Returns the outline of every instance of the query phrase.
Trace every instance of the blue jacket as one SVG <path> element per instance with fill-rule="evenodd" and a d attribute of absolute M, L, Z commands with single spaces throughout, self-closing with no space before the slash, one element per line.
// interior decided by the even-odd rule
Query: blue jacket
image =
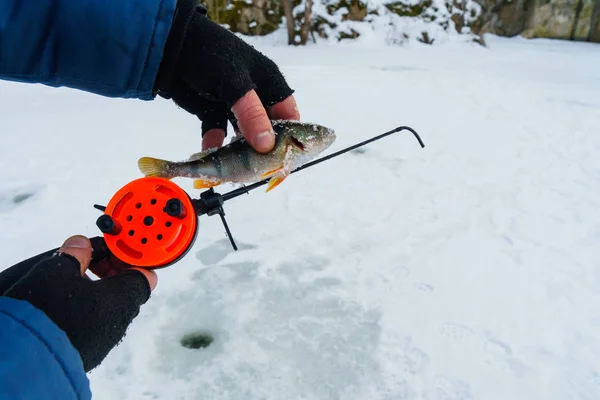
<path fill-rule="evenodd" d="M 38 83 L 54 87 L 64 86 L 110 97 L 131 98 L 150 100 L 154 98 L 153 87 L 176 6 L 176 0 L 1 0 L 0 5 L 0 79 L 29 83 Z M 38 399 L 47 398 L 66 400 L 91 398 L 88 380 L 78 353 L 71 345 L 66 335 L 43 313 L 26 302 L 0 297 L 0 400 Z"/>
<path fill-rule="evenodd" d="M 0 79 L 30 83 L 39 83 L 55 87 L 65 86 L 109 97 L 134 98 L 149 100 L 154 98 L 152 91 L 176 5 L 176 0 L 1 0 L 0 5 Z"/>
<path fill-rule="evenodd" d="M 4 400 L 47 399 L 76 400 L 92 398 L 87 377 L 83 369 L 83 364 L 78 353 L 70 343 L 68 337 L 42 312 L 32 306 L 27 302 L 6 297 L 0 297 L 0 399 Z"/>

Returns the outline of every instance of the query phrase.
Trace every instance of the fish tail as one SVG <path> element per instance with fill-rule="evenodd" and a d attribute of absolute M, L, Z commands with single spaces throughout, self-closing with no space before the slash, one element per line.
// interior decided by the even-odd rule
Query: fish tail
<path fill-rule="evenodd" d="M 172 177 L 170 173 L 173 167 L 173 163 L 165 160 L 148 157 L 141 157 L 138 162 L 138 166 L 140 170 L 146 177 L 150 176 L 171 179 Z"/>

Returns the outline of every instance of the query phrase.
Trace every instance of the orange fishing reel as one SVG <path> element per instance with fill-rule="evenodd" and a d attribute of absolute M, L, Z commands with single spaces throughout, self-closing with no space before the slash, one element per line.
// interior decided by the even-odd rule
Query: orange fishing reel
<path fill-rule="evenodd" d="M 222 195 L 215 192 L 212 188 L 203 192 L 198 199 L 193 199 L 180 187 L 168 179 L 153 177 L 143 177 L 130 182 L 114 194 L 107 206 L 93 205 L 104 213 L 97 220 L 96 224 L 104 236 L 105 241 L 112 254 L 125 263 L 138 267 L 150 269 L 163 268 L 172 264 L 184 257 L 193 245 L 197 236 L 198 224 L 198 217 L 202 215 L 219 215 L 234 250 L 237 248 L 226 221 L 223 206 L 224 202 L 239 196 L 268 183 L 269 178 L 231 191 Z M 403 126 L 306 164 L 290 172 L 291 174 L 337 156 L 404 129 L 411 131 L 423 148 L 424 145 L 417 133 L 411 128 Z"/>
<path fill-rule="evenodd" d="M 173 182 L 161 178 L 148 177 L 135 180 L 121 188 L 112 198 L 106 207 L 95 206 L 105 212 L 97 221 L 97 226 L 103 232 L 105 241 L 109 249 L 117 258 L 130 265 L 147 268 L 160 268 L 170 265 L 185 255 L 192 246 L 196 237 L 198 222 L 195 205 L 186 192 Z"/>
<path fill-rule="evenodd" d="M 246 192 L 246 189 L 232 191 L 223 196 L 215 192 L 212 188 L 202 193 L 199 199 L 191 199 L 185 191 L 170 180 L 154 177 L 144 177 L 130 182 L 114 194 L 107 206 L 93 205 L 104 213 L 97 219 L 96 224 L 104 235 L 105 242 L 112 254 L 125 263 L 135 266 L 150 269 L 164 268 L 176 262 L 186 255 L 195 242 L 198 226 L 198 216 L 219 214 L 234 250 L 238 250 L 224 216 L 223 202 Z"/>

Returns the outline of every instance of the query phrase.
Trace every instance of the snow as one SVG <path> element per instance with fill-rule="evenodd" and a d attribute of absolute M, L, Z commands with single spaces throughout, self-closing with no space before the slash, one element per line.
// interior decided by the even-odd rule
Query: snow
<path fill-rule="evenodd" d="M 407 130 L 294 175 L 267 194 L 262 188 L 225 204 L 227 218 L 240 250 L 233 252 L 218 217 L 201 217 L 199 236 L 192 251 L 178 264 L 158 271 L 159 285 L 122 342 L 89 377 L 95 399 L 389 399 L 584 400 L 600 398 L 600 134 L 600 46 L 591 44 L 487 37 L 489 48 L 466 44 L 386 46 L 366 41 L 287 48 L 276 36 L 248 40 L 278 63 L 295 92 L 303 120 L 334 128 L 338 137 L 327 154 L 405 124 L 422 135 L 424 150 Z M 108 99 L 72 90 L 2 82 L 0 184 L 1 265 L 6 266 L 58 245 L 71 234 L 97 235 L 95 203 L 104 204 L 121 186 L 138 177 L 137 158 L 147 155 L 178 161 L 200 151 L 200 122 L 168 102 Z M 205 349 L 184 348 L 181 339 L 197 332 L 213 336 L 214 341 Z M 177 179 L 195 197 L 191 180 Z"/>
<path fill-rule="evenodd" d="M 426 4 L 417 0 L 392 1 L 388 0 L 371 0 L 363 3 L 366 7 L 364 20 L 345 19 L 350 10 L 338 0 L 322 0 L 313 2 L 312 13 L 314 19 L 321 21 L 317 30 L 321 30 L 327 35 L 327 39 L 319 38 L 318 41 L 324 41 L 337 42 L 338 38 L 342 34 L 350 35 L 356 32 L 360 34 L 360 41 L 368 40 L 388 44 L 400 45 L 421 40 L 425 40 L 436 44 L 451 42 L 471 42 L 479 36 L 470 32 L 468 25 L 480 17 L 483 8 L 476 2 L 472 0 L 463 0 L 450 2 L 446 0 L 433 0 Z M 302 15 L 304 11 L 304 1 L 294 8 L 294 15 Z M 465 25 L 459 34 L 455 21 L 460 21 Z"/>

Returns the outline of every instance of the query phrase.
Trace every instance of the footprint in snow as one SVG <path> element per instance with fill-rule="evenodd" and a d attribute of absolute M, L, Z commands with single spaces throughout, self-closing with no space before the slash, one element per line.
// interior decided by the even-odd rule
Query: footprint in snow
<path fill-rule="evenodd" d="M 434 287 L 430 284 L 426 283 L 420 283 L 416 285 L 417 290 L 424 292 L 432 292 L 434 291 Z"/>
<path fill-rule="evenodd" d="M 455 379 L 442 375 L 438 375 L 433 380 L 432 384 L 428 386 L 425 392 L 425 398 L 428 400 L 472 400 L 473 398 L 468 383 L 461 380 Z"/>
<path fill-rule="evenodd" d="M 459 324 L 449 323 L 444 323 L 440 328 L 440 333 L 445 337 L 452 340 L 462 340 L 470 337 L 475 336 L 475 333 L 470 327 Z"/>

